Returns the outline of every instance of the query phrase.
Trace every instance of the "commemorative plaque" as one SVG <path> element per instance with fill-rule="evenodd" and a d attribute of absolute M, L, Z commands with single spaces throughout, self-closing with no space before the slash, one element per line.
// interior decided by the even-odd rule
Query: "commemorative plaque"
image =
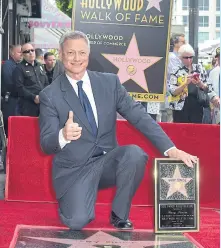
<path fill-rule="evenodd" d="M 197 162 L 192 169 L 179 160 L 164 158 L 155 159 L 155 233 L 190 232 L 195 232 L 199 231 L 199 162 Z"/>

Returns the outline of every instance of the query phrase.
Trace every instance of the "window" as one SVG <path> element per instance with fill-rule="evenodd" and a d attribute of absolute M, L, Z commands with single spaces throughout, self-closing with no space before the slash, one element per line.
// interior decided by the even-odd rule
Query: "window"
<path fill-rule="evenodd" d="M 209 0 L 199 0 L 199 10 L 208 11 L 209 9 Z"/>
<path fill-rule="evenodd" d="M 216 16 L 216 27 L 218 27 L 219 29 L 220 25 L 220 16 Z"/>
<path fill-rule="evenodd" d="M 182 3 L 182 9 L 184 10 L 188 10 L 189 8 L 189 0 L 183 0 Z"/>
<path fill-rule="evenodd" d="M 209 27 L 209 17 L 207 16 L 199 16 L 199 27 Z"/>
<path fill-rule="evenodd" d="M 216 32 L 216 39 L 220 38 L 220 32 Z"/>
<path fill-rule="evenodd" d="M 183 25 L 186 26 L 188 25 L 188 16 L 183 16 Z"/>
<path fill-rule="evenodd" d="M 209 32 L 199 32 L 198 37 L 198 41 L 199 43 L 203 43 L 204 41 L 209 40 Z"/>
<path fill-rule="evenodd" d="M 220 0 L 216 0 L 216 11 L 220 11 Z"/>
<path fill-rule="evenodd" d="M 189 32 L 187 30 L 185 33 L 185 39 L 188 44 L 189 42 Z"/>

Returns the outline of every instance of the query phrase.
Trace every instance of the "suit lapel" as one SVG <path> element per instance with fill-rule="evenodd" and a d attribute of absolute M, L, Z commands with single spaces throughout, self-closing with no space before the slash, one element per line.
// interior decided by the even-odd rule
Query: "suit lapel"
<path fill-rule="evenodd" d="M 63 95 L 64 99 L 68 104 L 70 107 L 70 111 L 71 109 L 74 113 L 74 116 L 76 116 L 80 119 L 82 123 L 87 129 L 91 134 L 92 132 L 92 131 L 86 115 L 86 114 L 81 105 L 78 97 L 75 91 L 67 78 L 65 74 L 63 74 L 60 81 L 61 86 L 61 90 L 62 90 L 64 94 Z"/>
<path fill-rule="evenodd" d="M 98 119 L 98 135 L 97 135 L 99 138 L 100 129 L 101 125 L 100 124 L 102 120 L 102 110 L 104 102 L 102 91 L 102 83 L 99 76 L 94 72 L 90 71 L 87 71 L 90 79 L 92 90 L 94 98 L 97 111 Z"/>

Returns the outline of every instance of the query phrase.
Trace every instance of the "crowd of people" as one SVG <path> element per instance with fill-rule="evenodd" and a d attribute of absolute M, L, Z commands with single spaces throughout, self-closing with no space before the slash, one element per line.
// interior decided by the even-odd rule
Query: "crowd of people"
<path fill-rule="evenodd" d="M 220 81 L 220 49 L 216 49 L 216 55 L 212 62 L 213 68 L 210 72 L 206 72 L 203 68 L 201 64 L 193 64 L 195 53 L 193 49 L 189 44 L 186 43 L 184 34 L 173 34 L 171 38 L 171 49 L 168 59 L 166 95 L 164 103 L 148 102 L 150 103 L 141 103 L 152 118 L 160 122 L 193 123 L 212 123 L 219 124 L 220 93 L 219 89 Z M 54 81 L 58 76 L 65 72 L 62 62 L 56 58 L 54 54 L 50 52 L 44 53 L 42 49 L 38 48 L 34 49 L 32 44 L 27 43 L 23 45 L 11 45 L 9 51 L 10 58 L 4 62 L 2 66 L 2 109 L 6 134 L 7 136 L 8 117 L 17 115 L 30 116 L 39 116 L 39 92 Z"/>
<path fill-rule="evenodd" d="M 39 116 L 39 93 L 54 80 L 60 75 L 64 73 L 64 69 L 63 65 L 60 61 L 56 59 L 54 54 L 50 52 L 47 52 L 44 54 L 43 50 L 38 48 L 34 49 L 33 44 L 27 43 L 23 45 L 14 45 L 10 46 L 9 52 L 10 58 L 3 63 L 2 68 L 1 80 L 2 82 L 2 109 L 6 136 L 8 131 L 8 116 L 16 116 L 20 115 L 25 116 L 32 116 L 36 117 Z"/>
<path fill-rule="evenodd" d="M 216 54 L 212 61 L 213 70 L 206 71 L 200 63 L 196 64 L 194 62 L 194 58 L 195 54 L 194 50 L 190 45 L 186 43 L 184 34 L 173 34 L 171 38 L 171 49 L 168 60 L 166 94 L 165 103 L 142 103 L 146 108 L 147 111 L 155 120 L 163 122 L 188 123 L 196 123 L 219 124 L 220 96 L 220 92 L 219 88 L 220 82 L 220 48 L 216 48 Z"/>

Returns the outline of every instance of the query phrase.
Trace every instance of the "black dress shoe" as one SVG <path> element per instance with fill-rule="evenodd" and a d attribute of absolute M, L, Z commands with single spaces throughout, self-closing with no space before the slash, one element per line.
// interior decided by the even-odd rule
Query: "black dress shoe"
<path fill-rule="evenodd" d="M 127 219 L 128 220 L 124 220 L 120 219 L 113 211 L 111 213 L 110 222 L 116 229 L 123 230 L 131 230 L 133 229 L 133 225 L 131 221 Z"/>

